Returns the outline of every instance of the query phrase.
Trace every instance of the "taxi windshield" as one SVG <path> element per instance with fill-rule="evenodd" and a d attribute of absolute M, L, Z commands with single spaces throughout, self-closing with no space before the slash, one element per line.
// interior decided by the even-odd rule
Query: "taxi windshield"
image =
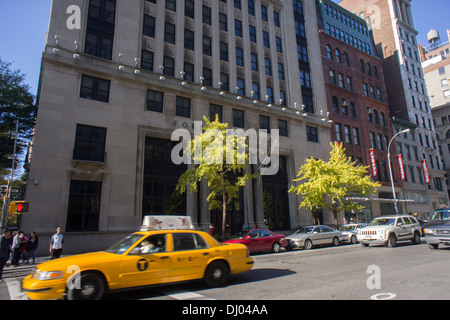
<path fill-rule="evenodd" d="M 446 210 L 436 210 L 433 214 L 431 220 L 450 220 L 450 210 L 448 209 L 444 209 Z"/>
<path fill-rule="evenodd" d="M 117 254 L 122 254 L 126 251 L 134 244 L 140 239 L 144 236 L 140 234 L 131 234 L 122 239 L 107 249 L 106 252 Z"/>

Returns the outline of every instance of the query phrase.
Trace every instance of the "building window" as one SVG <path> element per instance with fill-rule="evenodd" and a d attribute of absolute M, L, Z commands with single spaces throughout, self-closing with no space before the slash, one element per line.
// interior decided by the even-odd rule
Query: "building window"
<path fill-rule="evenodd" d="M 318 135 L 318 129 L 315 127 L 306 126 L 307 140 L 308 141 L 317 143 L 319 142 Z"/>
<path fill-rule="evenodd" d="M 251 53 L 251 70 L 256 71 L 258 71 L 258 63 L 257 54 L 253 53 Z"/>
<path fill-rule="evenodd" d="M 87 25 L 86 38 L 85 53 L 91 55 L 105 59 L 112 60 L 112 51 L 114 34 L 115 22 L 116 0 L 98 0 L 89 2 L 89 9 Z"/>
<path fill-rule="evenodd" d="M 161 92 L 156 91 L 152 90 L 147 90 L 147 100 L 146 109 L 149 111 L 159 112 L 162 113 L 163 111 L 163 93 Z"/>
<path fill-rule="evenodd" d="M 260 115 L 260 129 L 267 130 L 267 133 L 270 133 L 270 119 L 269 117 Z"/>
<path fill-rule="evenodd" d="M 146 70 L 153 71 L 153 64 L 154 56 L 153 52 L 148 51 L 146 50 L 142 50 L 141 63 L 141 68 Z"/>
<path fill-rule="evenodd" d="M 328 45 L 326 46 L 327 54 L 327 58 L 330 60 L 334 59 L 333 58 L 332 54 L 332 50 L 330 46 Z"/>
<path fill-rule="evenodd" d="M 212 47 L 211 38 L 207 36 L 204 35 L 203 37 L 202 46 L 202 51 L 204 55 L 212 56 Z"/>
<path fill-rule="evenodd" d="M 336 123 L 335 125 L 336 141 L 341 142 L 343 141 L 342 136 L 342 131 L 341 124 Z"/>
<path fill-rule="evenodd" d="M 155 18 L 151 16 L 145 14 L 144 17 L 144 21 L 143 34 L 150 37 L 154 37 L 155 35 Z"/>
<path fill-rule="evenodd" d="M 219 122 L 222 122 L 222 106 L 214 104 L 210 104 L 210 121 L 215 121 L 216 114 L 219 118 Z"/>
<path fill-rule="evenodd" d="M 185 3 L 185 16 L 194 19 L 195 15 L 195 4 L 194 0 L 186 0 Z"/>
<path fill-rule="evenodd" d="M 69 232 L 92 231 L 98 231 L 99 227 L 99 221 L 101 202 L 102 181 L 94 181 L 72 180 L 70 183 L 70 187 L 68 205 L 67 216 L 66 231 Z"/>
<path fill-rule="evenodd" d="M 244 111 L 235 109 L 233 109 L 233 126 L 236 127 L 240 128 L 244 128 Z"/>
<path fill-rule="evenodd" d="M 228 30 L 227 23 L 227 15 L 221 12 L 219 12 L 219 29 L 223 31 L 227 31 Z"/>
<path fill-rule="evenodd" d="M 187 29 L 185 29 L 184 36 L 184 48 L 191 50 L 194 50 L 194 43 L 195 43 L 194 39 L 195 39 L 194 35 L 194 31 Z"/>
<path fill-rule="evenodd" d="M 359 128 L 355 128 L 354 126 L 353 131 L 353 136 L 354 144 L 359 146 L 360 145 L 360 141 Z"/>
<path fill-rule="evenodd" d="M 251 25 L 249 25 L 249 32 L 250 40 L 251 42 L 255 42 L 256 44 L 256 30 L 255 26 Z"/>
<path fill-rule="evenodd" d="M 288 137 L 288 126 L 287 121 L 283 120 L 278 120 L 278 123 L 279 135 L 282 136 Z"/>
<path fill-rule="evenodd" d="M 109 102 L 110 81 L 85 75 L 82 75 L 80 97 L 83 98 L 100 101 L 105 102 Z"/>
<path fill-rule="evenodd" d="M 99 162 L 104 163 L 106 159 L 105 153 L 106 135 L 106 128 L 77 124 L 73 154 L 73 160 L 77 160 Z"/>
<path fill-rule="evenodd" d="M 167 22 L 165 24 L 165 33 L 164 38 L 165 42 L 173 44 L 175 44 L 175 29 L 176 29 L 174 24 Z"/>
<path fill-rule="evenodd" d="M 301 86 L 309 88 L 311 88 L 311 85 L 310 72 L 302 69 L 301 68 L 300 73 Z"/>
<path fill-rule="evenodd" d="M 203 5 L 202 10 L 202 21 L 204 24 L 211 25 L 211 8 L 205 5 Z"/>
<path fill-rule="evenodd" d="M 244 56 L 243 49 L 236 47 L 236 65 L 240 66 L 244 66 Z"/>
<path fill-rule="evenodd" d="M 187 98 L 177 96 L 176 99 L 176 115 L 182 117 L 190 118 L 191 101 Z"/>

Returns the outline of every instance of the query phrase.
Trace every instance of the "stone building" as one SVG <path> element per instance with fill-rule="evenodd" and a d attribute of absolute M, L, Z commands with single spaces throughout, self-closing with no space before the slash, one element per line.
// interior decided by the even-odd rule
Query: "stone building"
<path fill-rule="evenodd" d="M 196 0 L 143 0 L 127 1 L 105 0 L 53 0 L 47 41 L 42 59 L 38 99 L 39 108 L 32 149 L 28 179 L 39 182 L 28 185 L 25 198 L 30 202 L 30 211 L 22 220 L 22 229 L 36 231 L 42 239 L 40 249 L 44 255 L 48 249 L 45 242 L 59 225 L 66 236 L 65 253 L 72 253 L 103 249 L 119 238 L 138 229 L 145 214 L 188 214 L 197 227 L 207 230 L 211 223 L 216 224 L 220 217 L 209 210 L 206 201 L 208 191 L 205 184 L 201 184 L 199 193 L 178 195 L 173 192 L 178 178 L 188 165 L 174 165 L 170 153 L 176 141 L 171 141 L 173 130 L 183 127 L 193 134 L 194 121 L 217 114 L 233 128 L 279 130 L 280 167 L 277 174 L 256 179 L 243 188 L 239 199 L 230 208 L 227 226 L 227 233 L 239 232 L 243 227 L 268 226 L 274 229 L 287 231 L 312 222 L 311 211 L 298 209 L 300 198 L 286 192 L 306 157 L 328 158 L 330 149 L 330 123 L 320 114 L 327 106 L 317 25 L 315 0 L 246 0 L 240 1 Z M 247 167 L 247 172 L 257 172 L 260 163 Z M 326 217 L 324 223 L 333 223 L 332 217 Z M 77 28 L 77 12 L 81 19 Z"/>

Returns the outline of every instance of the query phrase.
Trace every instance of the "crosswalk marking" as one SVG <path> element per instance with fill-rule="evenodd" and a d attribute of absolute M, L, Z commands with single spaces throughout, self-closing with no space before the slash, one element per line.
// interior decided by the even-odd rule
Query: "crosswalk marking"
<path fill-rule="evenodd" d="M 165 296 L 178 300 L 215 300 L 215 299 L 207 297 L 197 293 L 188 291 L 184 291 L 179 289 L 159 289 L 158 291 L 165 295 Z M 142 300 L 146 300 L 148 299 L 144 299 Z"/>
<path fill-rule="evenodd" d="M 28 299 L 26 295 L 21 289 L 21 284 L 15 279 L 17 278 L 7 278 L 9 279 L 4 279 L 7 285 L 8 291 L 10 296 L 10 300 L 28 300 Z"/>

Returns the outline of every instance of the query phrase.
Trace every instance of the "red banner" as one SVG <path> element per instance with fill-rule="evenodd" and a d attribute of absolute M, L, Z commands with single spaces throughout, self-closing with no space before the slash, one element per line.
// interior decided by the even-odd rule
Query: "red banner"
<path fill-rule="evenodd" d="M 405 181 L 405 173 L 403 164 L 402 157 L 401 155 L 397 155 L 398 165 L 399 163 L 400 175 L 400 179 L 401 181 Z"/>
<path fill-rule="evenodd" d="M 423 171 L 424 178 L 425 182 L 425 184 L 429 184 L 430 182 L 428 172 L 426 161 L 427 160 L 422 160 L 421 163 Z"/>
<path fill-rule="evenodd" d="M 369 148 L 369 153 L 371 162 L 372 172 L 372 176 L 375 180 L 378 176 L 377 169 L 375 159 L 374 153 L 374 149 L 372 147 L 370 150 Z"/>

